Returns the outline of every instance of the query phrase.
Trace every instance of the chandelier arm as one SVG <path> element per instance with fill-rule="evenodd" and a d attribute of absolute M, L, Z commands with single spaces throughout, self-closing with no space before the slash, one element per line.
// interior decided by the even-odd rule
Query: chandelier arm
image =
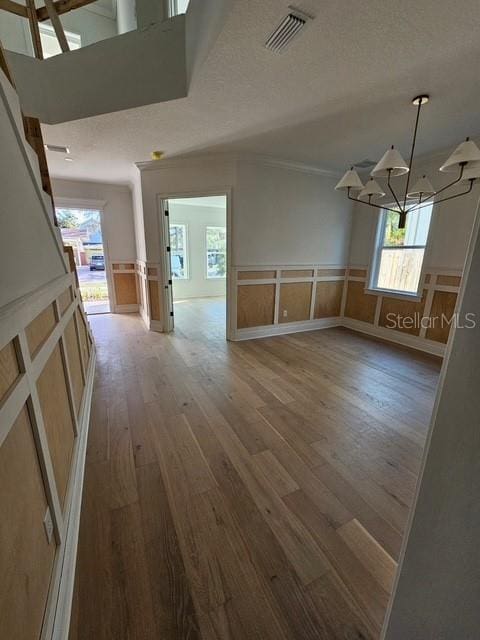
<path fill-rule="evenodd" d="M 432 195 L 429 196 L 424 199 L 420 198 L 418 203 L 412 207 L 407 210 L 407 213 L 418 209 L 420 204 L 425 203 L 430 204 L 429 200 L 432 200 L 439 194 L 448 189 L 452 186 L 458 183 L 461 179 L 463 175 L 464 171 L 464 165 L 462 165 L 460 169 L 460 176 L 450 183 L 446 185 L 437 191 Z"/>
<path fill-rule="evenodd" d="M 473 187 L 474 180 L 473 178 L 469 180 L 470 184 L 469 188 L 465 191 L 434 201 L 433 204 L 438 204 L 468 194 L 472 191 Z M 424 201 L 422 205 L 416 205 L 407 211 L 406 213 L 415 212 L 422 208 L 433 203 Z"/>
<path fill-rule="evenodd" d="M 418 128 L 420 112 L 422 105 L 422 100 L 420 100 L 418 105 L 415 123 L 413 137 L 412 141 L 411 152 L 409 162 L 409 168 L 406 185 L 403 206 L 403 210 L 405 210 L 406 206 L 407 195 L 410 181 L 411 171 L 413 163 L 414 152 L 416 143 L 417 132 Z"/>
<path fill-rule="evenodd" d="M 459 177 L 450 183 L 446 185 L 437 191 L 433 195 L 432 197 L 436 197 L 439 193 L 441 193 L 459 182 L 462 178 L 464 171 L 464 165 L 462 165 L 460 169 L 460 173 Z"/>
<path fill-rule="evenodd" d="M 400 210 L 400 211 L 404 211 L 405 205 L 405 203 L 403 209 L 391 185 L 390 180 L 391 174 L 391 170 L 389 170 L 388 174 L 387 185 L 391 193 L 394 198 L 397 205 Z"/>
<path fill-rule="evenodd" d="M 354 202 L 364 204 L 377 209 L 381 210 L 390 211 L 398 214 L 398 210 L 393 209 L 380 205 L 375 204 L 360 200 L 360 199 L 352 197 L 349 192 L 351 188 L 348 188 L 347 193 L 347 197 Z"/>

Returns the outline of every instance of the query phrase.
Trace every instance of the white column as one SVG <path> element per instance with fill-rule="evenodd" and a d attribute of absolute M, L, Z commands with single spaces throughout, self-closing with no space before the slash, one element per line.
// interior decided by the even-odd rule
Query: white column
<path fill-rule="evenodd" d="M 121 34 L 137 29 L 136 6 L 136 0 L 117 0 L 117 23 L 118 33 Z"/>

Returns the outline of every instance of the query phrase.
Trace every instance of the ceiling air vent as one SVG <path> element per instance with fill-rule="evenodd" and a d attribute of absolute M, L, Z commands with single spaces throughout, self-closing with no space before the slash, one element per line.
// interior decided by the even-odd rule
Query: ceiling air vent
<path fill-rule="evenodd" d="M 366 160 L 363 160 L 354 164 L 355 167 L 362 169 L 370 168 L 376 164 L 374 161 L 368 159 L 364 159 Z"/>
<path fill-rule="evenodd" d="M 265 44 L 265 47 L 270 50 L 276 52 L 280 52 L 284 50 L 298 33 L 303 29 L 307 22 L 313 17 L 289 6 L 290 12 L 281 22 L 268 38 Z"/>
<path fill-rule="evenodd" d="M 46 150 L 65 154 L 69 154 L 70 152 L 69 148 L 65 146 L 54 145 L 50 144 L 44 144 Z"/>

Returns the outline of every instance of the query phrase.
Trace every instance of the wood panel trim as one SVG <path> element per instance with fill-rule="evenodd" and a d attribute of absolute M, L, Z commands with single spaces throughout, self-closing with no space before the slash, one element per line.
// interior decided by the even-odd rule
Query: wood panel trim
<path fill-rule="evenodd" d="M 242 280 L 256 280 L 260 279 L 271 280 L 275 279 L 277 274 L 276 270 L 259 270 L 255 271 L 237 271 L 237 279 L 241 281 Z"/>
<path fill-rule="evenodd" d="M 32 294 L 24 297 L 1 310 L 0 317 L 0 340 L 4 346 L 14 340 L 17 347 L 17 358 L 20 374 L 0 405 L 0 447 L 5 440 L 22 408 L 26 406 L 30 419 L 47 499 L 53 521 L 55 541 L 59 546 L 49 593 L 43 637 L 48 638 L 55 626 L 64 625 L 56 637 L 68 637 L 68 619 L 74 572 L 76 536 L 78 523 L 71 525 L 71 507 L 74 497 L 78 503 L 77 510 L 79 518 L 83 468 L 79 443 L 82 438 L 86 439 L 95 361 L 95 349 L 88 322 L 85 322 L 85 336 L 89 352 L 89 361 L 85 362 L 86 372 L 86 382 L 81 400 L 79 413 L 75 409 L 71 375 L 65 344 L 65 327 L 73 319 L 76 327 L 77 315 L 82 309 L 81 300 L 74 286 L 73 274 L 69 273 L 42 287 Z M 36 383 L 45 363 L 57 347 L 61 357 L 59 372 L 65 382 L 68 404 L 67 411 L 79 437 L 74 439 L 65 500 L 65 518 L 62 514 L 40 401 L 36 387 Z M 56 324 L 53 330 L 31 357 L 25 328 L 50 304 L 53 308 Z M 69 576 L 65 576 L 65 568 L 69 564 Z M 64 298 L 61 315 L 60 296 Z M 69 288 L 71 301 L 66 305 Z M 68 542 L 69 554 L 64 554 Z M 61 599 L 63 603 L 63 610 L 58 605 Z"/>

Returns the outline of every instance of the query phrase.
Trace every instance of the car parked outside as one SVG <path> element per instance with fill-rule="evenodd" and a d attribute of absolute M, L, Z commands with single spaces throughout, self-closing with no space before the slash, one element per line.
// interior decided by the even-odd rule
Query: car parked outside
<path fill-rule="evenodd" d="M 104 256 L 102 255 L 93 255 L 91 256 L 90 265 L 90 271 L 99 270 L 105 270 L 105 265 Z"/>

